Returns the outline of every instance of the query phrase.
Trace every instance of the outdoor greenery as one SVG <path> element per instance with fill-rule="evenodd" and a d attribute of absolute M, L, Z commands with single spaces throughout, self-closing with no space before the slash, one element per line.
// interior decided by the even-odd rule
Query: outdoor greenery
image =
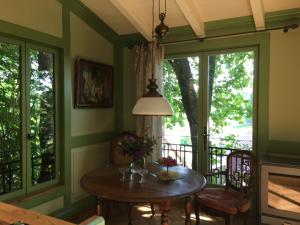
<path fill-rule="evenodd" d="M 211 137 L 220 137 L 224 133 L 222 140 L 217 142 L 209 142 L 210 146 L 221 145 L 228 148 L 239 147 L 250 147 L 239 143 L 235 134 L 226 133 L 224 129 L 233 121 L 243 124 L 252 120 L 252 115 L 253 111 L 252 106 L 253 67 L 254 59 L 254 54 L 251 50 L 246 52 L 239 52 L 209 56 L 208 97 L 208 102 L 209 120 L 210 128 L 209 133 Z M 199 82 L 199 61 L 198 57 L 185 57 L 187 58 L 170 59 L 165 61 L 164 66 L 164 92 L 166 97 L 173 107 L 174 112 L 174 116 L 165 119 L 165 124 L 166 128 L 171 128 L 177 125 L 184 126 L 186 120 L 189 124 L 191 140 L 193 152 L 193 167 L 196 168 L 196 162 L 198 147 L 198 116 L 203 110 L 199 104 L 198 94 Z"/>
<path fill-rule="evenodd" d="M 31 154 L 31 162 L 27 162 L 32 168 L 32 184 L 40 183 L 49 180 L 54 179 L 55 173 L 54 124 L 54 96 L 53 55 L 32 49 L 29 50 L 29 74 L 25 74 L 21 72 L 21 50 L 20 46 L 6 43 L 0 43 L 0 141 L 0 194 L 11 192 L 21 189 L 26 180 L 22 180 L 22 164 L 22 154 L 29 151 L 26 147 L 30 146 Z M 25 93 L 30 98 L 22 102 L 21 93 Z M 30 145 L 22 141 L 22 136 L 28 137 Z M 26 82 L 21 82 L 21 79 L 27 80 L 30 75 L 28 82 L 28 87 Z M 26 133 L 22 132 L 27 129 L 27 124 L 29 124 L 29 129 Z M 26 105 L 29 99 L 29 106 Z M 26 120 L 30 117 L 30 121 Z"/>
<path fill-rule="evenodd" d="M 21 188 L 21 161 L 20 163 L 21 155 L 21 128 L 20 89 L 21 91 L 20 82 L 20 50 L 18 45 L 6 44 L 0 43 L 0 116 L 0 194 L 7 192 L 17 190 Z"/>
<path fill-rule="evenodd" d="M 31 49 L 30 52 L 30 133 L 34 135 L 31 139 L 31 148 L 33 171 L 32 176 L 32 183 L 35 184 L 54 179 L 55 173 L 54 174 L 55 158 L 55 145 L 54 140 L 55 134 L 54 109 L 55 111 L 54 102 L 54 85 L 53 66 L 53 55 L 51 54 Z"/>

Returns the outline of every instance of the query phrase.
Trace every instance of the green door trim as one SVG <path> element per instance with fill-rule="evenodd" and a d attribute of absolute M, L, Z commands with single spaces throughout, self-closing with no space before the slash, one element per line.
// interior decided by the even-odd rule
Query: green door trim
<path fill-rule="evenodd" d="M 202 43 L 192 42 L 194 43 L 183 43 L 175 45 L 169 45 L 165 46 L 165 50 L 166 58 L 172 58 L 185 57 L 197 54 L 200 54 L 201 60 L 201 68 L 200 75 L 202 76 L 207 73 L 207 66 L 208 62 L 203 55 L 211 52 L 234 51 L 238 49 L 253 49 L 257 48 L 258 55 L 257 70 L 257 90 L 258 94 L 257 99 L 257 127 L 254 131 L 254 137 L 257 137 L 257 155 L 259 159 L 265 154 L 265 150 L 268 142 L 268 130 L 269 98 L 268 100 L 269 92 L 269 47 L 270 49 L 269 38 L 270 38 L 268 33 L 257 34 L 237 37 L 232 37 L 215 40 L 208 40 Z M 201 172 L 206 171 L 206 162 L 202 161 L 203 157 L 200 154 L 199 164 L 203 168 L 199 168 Z M 200 78 L 200 85 L 203 86 L 206 81 Z M 201 147 L 203 144 L 203 138 L 200 138 L 199 143 Z M 199 121 L 203 125 L 203 121 Z M 201 134 L 201 130 L 199 130 L 199 134 Z M 204 99 L 200 100 L 204 102 Z"/>

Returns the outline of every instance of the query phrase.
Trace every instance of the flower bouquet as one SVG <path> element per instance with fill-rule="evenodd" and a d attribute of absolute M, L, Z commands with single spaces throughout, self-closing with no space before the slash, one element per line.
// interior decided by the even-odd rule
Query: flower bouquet
<path fill-rule="evenodd" d="M 150 155 L 155 148 L 156 143 L 154 138 L 152 137 L 144 136 L 140 137 L 136 136 L 137 137 L 131 136 L 126 136 L 123 140 L 118 143 L 117 147 L 121 152 L 122 154 L 131 156 L 134 160 L 136 160 Z"/>
<path fill-rule="evenodd" d="M 145 156 L 149 156 L 155 148 L 156 144 L 156 140 L 152 137 L 144 136 L 140 137 L 136 136 L 126 136 L 123 140 L 118 143 L 117 147 L 121 152 L 122 154 L 131 156 L 132 157 L 131 170 L 132 173 L 140 173 L 138 172 L 144 173 L 146 168 L 145 161 Z"/>

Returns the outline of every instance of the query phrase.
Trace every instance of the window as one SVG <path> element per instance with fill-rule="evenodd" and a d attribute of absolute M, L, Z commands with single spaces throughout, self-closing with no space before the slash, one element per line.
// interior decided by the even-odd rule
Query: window
<path fill-rule="evenodd" d="M 30 45 L 26 43 L 0 39 L 0 149 L 0 195 L 11 193 L 23 194 L 40 188 L 58 182 L 57 137 L 57 121 L 58 115 L 56 83 L 58 63 L 58 54 L 56 50 Z"/>

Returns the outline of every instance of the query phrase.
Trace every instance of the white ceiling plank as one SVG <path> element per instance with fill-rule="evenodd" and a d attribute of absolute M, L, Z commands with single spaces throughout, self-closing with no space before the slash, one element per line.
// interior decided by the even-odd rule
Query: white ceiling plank
<path fill-rule="evenodd" d="M 152 41 L 152 31 L 151 20 L 149 20 L 149 16 L 148 18 L 145 13 L 141 12 L 132 1 L 133 0 L 125 0 L 127 1 L 121 0 L 110 0 L 113 5 L 122 13 L 135 28 L 135 29 L 143 35 L 148 41 Z"/>
<path fill-rule="evenodd" d="M 262 0 L 250 0 L 251 10 L 252 8 L 252 13 L 254 18 L 256 29 L 259 30 L 265 29 L 265 18 L 264 13 L 263 4 Z"/>
<path fill-rule="evenodd" d="M 204 37 L 205 35 L 205 30 L 204 23 L 201 17 L 201 13 L 197 3 L 195 0 L 176 0 L 177 5 L 178 5 L 185 17 L 188 22 L 197 36 L 200 37 Z"/>

